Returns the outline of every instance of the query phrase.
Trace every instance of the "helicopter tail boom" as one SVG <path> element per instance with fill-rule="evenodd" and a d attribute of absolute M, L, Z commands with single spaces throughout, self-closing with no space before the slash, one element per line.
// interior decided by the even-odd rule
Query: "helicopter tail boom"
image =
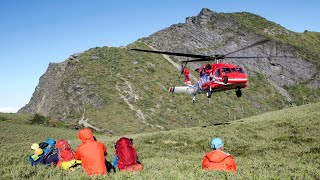
<path fill-rule="evenodd" d="M 174 93 L 188 93 L 194 95 L 198 93 L 196 88 L 191 86 L 179 86 L 175 87 L 171 87 L 169 88 L 169 92 Z"/>

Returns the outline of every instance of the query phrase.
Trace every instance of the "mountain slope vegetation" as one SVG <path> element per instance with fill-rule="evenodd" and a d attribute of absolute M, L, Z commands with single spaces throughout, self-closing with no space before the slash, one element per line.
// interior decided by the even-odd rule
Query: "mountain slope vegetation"
<path fill-rule="evenodd" d="M 124 178 L 145 179 L 219 179 L 223 178 L 232 179 L 320 179 L 320 173 L 320 126 L 320 103 L 287 108 L 279 111 L 270 112 L 260 115 L 234 121 L 229 124 L 202 127 L 184 128 L 169 131 L 128 135 L 126 136 L 133 138 L 140 160 L 145 166 L 145 170 L 140 173 L 122 173 L 110 174 L 111 178 L 120 179 Z M 74 150 L 81 143 L 77 138 L 77 131 L 65 129 L 31 125 L 18 124 L 1 121 L 0 141 L 1 152 L 0 161 L 2 165 L 0 169 L 1 179 L 23 179 L 27 178 L 64 179 L 72 179 L 87 178 L 86 174 L 80 169 L 70 172 L 43 166 L 31 167 L 26 159 L 32 152 L 27 150 L 33 142 L 40 142 L 49 137 L 57 139 L 66 139 L 70 141 Z M 220 137 L 224 140 L 225 150 L 235 156 L 237 167 L 237 173 L 201 171 L 201 162 L 205 152 L 209 151 L 209 142 L 212 137 Z M 113 155 L 113 143 L 121 136 L 108 136 L 100 134 L 95 134 L 98 140 L 106 144 L 108 152 L 107 160 L 111 160 Z"/>

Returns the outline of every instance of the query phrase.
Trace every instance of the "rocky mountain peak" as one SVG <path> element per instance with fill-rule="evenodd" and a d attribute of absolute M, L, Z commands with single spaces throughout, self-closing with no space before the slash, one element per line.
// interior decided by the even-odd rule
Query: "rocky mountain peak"
<path fill-rule="evenodd" d="M 218 13 L 207 8 L 203 8 L 200 12 L 198 16 L 199 18 L 206 17 L 210 17 Z"/>
<path fill-rule="evenodd" d="M 186 24 L 193 25 L 198 25 L 203 26 L 207 24 L 209 22 L 215 19 L 215 18 L 218 13 L 210 10 L 211 9 L 203 8 L 198 15 L 198 16 L 187 17 L 186 20 Z"/>

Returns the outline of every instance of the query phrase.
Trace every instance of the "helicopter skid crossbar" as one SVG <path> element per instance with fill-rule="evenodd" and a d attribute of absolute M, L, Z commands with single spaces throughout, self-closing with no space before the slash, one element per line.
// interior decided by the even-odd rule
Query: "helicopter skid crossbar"
<path fill-rule="evenodd" d="M 222 85 L 218 87 L 212 87 L 213 91 L 215 92 L 228 90 L 233 89 L 239 89 L 247 87 L 247 84 L 245 83 L 238 83 L 236 84 L 232 84 Z"/>

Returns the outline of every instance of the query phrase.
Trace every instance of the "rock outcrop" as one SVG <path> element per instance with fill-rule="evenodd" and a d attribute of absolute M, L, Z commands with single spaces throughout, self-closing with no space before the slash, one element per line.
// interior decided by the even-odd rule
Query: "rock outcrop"
<path fill-rule="evenodd" d="M 39 83 L 35 90 L 31 99 L 29 103 L 18 111 L 21 112 L 26 112 L 39 113 L 43 115 L 48 116 L 62 120 L 74 120 L 74 115 L 78 113 L 82 113 L 84 110 L 84 106 L 89 105 L 97 108 L 101 104 L 101 100 L 92 90 L 88 89 L 84 89 L 81 85 L 82 78 L 77 74 L 77 64 L 78 60 L 77 58 L 78 54 L 74 54 L 76 55 L 71 55 L 68 59 L 63 62 L 59 63 L 50 63 L 47 70 L 45 74 L 40 77 Z"/>

